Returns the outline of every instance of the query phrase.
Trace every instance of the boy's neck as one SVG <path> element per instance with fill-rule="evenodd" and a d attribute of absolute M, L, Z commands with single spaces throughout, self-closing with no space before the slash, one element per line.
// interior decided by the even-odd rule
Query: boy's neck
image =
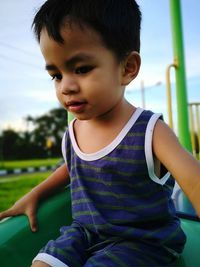
<path fill-rule="evenodd" d="M 81 151 L 85 153 L 93 153 L 98 151 L 110 144 L 118 135 L 124 127 L 133 114 L 135 112 L 136 108 L 126 101 L 124 108 L 119 110 L 116 109 L 114 114 L 108 114 L 101 118 L 84 121 L 78 121 L 80 120 L 75 121 L 74 126 L 74 134 L 78 145 Z"/>
<path fill-rule="evenodd" d="M 120 104 L 115 106 L 112 110 L 110 110 L 106 113 L 96 118 L 89 120 L 84 121 L 80 121 L 81 125 L 83 123 L 89 125 L 91 126 L 89 127 L 98 127 L 102 128 L 107 127 L 111 127 L 114 125 L 120 125 L 126 123 L 132 115 L 133 113 L 136 109 L 134 106 L 124 99 Z"/>

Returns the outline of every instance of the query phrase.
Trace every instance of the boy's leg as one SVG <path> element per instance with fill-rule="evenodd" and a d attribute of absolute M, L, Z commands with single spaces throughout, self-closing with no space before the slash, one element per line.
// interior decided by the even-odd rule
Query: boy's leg
<path fill-rule="evenodd" d="M 152 244 L 147 244 L 140 242 L 121 241 L 109 245 L 103 249 L 97 252 L 91 257 L 87 261 L 84 267 L 142 267 L 172 267 L 177 258 L 172 254 L 163 248 Z"/>
<path fill-rule="evenodd" d="M 33 267 L 53 267 L 49 265 L 40 261 L 36 261 L 30 266 Z"/>
<path fill-rule="evenodd" d="M 83 228 L 77 223 L 73 223 L 73 225 L 64 227 L 61 228 L 61 236 L 54 240 L 49 241 L 45 247 L 40 251 L 38 255 L 34 258 L 32 267 L 47 266 L 67 267 L 70 266 L 82 267 L 87 260 L 86 250 L 88 245 L 87 241 L 87 237 Z M 47 265 L 41 265 L 42 263 Z"/>

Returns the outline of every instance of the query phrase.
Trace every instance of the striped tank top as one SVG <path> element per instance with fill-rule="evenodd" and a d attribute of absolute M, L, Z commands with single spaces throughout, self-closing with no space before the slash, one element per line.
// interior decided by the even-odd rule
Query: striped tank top
<path fill-rule="evenodd" d="M 156 122 L 161 116 L 161 114 L 157 114 L 137 108 L 137 109 L 117 137 L 106 147 L 95 153 L 87 154 L 82 152 L 77 145 L 73 129 L 73 123 L 72 121 L 63 138 L 62 147 L 63 155 L 65 159 L 69 170 L 71 182 L 72 213 L 73 219 L 90 231 L 102 236 L 115 237 L 123 239 L 134 239 L 157 243 L 164 246 L 169 249 L 181 253 L 185 240 L 185 236 L 180 226 L 180 222 L 176 215 L 175 207 L 171 198 L 174 184 L 174 180 L 165 169 L 161 177 L 159 179 L 154 172 L 154 159 L 152 151 L 152 135 Z"/>

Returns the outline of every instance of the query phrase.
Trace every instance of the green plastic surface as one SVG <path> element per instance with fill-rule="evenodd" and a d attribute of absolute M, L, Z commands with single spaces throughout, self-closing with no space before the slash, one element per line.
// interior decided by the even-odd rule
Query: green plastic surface
<path fill-rule="evenodd" d="M 183 230 L 186 233 L 187 239 L 186 245 L 182 255 L 178 261 L 176 265 L 176 267 L 200 267 L 200 223 L 199 221 L 195 221 L 183 219 L 181 221 Z"/>
<path fill-rule="evenodd" d="M 66 190 L 53 197 L 49 200 L 42 204 L 38 212 L 39 230 L 36 234 L 31 232 L 27 218 L 23 216 L 8 219 L 0 224 L 0 267 L 27 267 L 31 265 L 31 261 L 41 248 L 49 239 L 56 238 L 59 234 L 59 228 L 63 225 L 69 225 L 71 222 L 71 204 L 69 187 Z M 200 222 L 182 219 L 182 226 L 187 236 L 187 242 L 183 254 L 174 267 L 200 267 Z"/>
<path fill-rule="evenodd" d="M 39 232 L 33 233 L 30 229 L 28 220 L 26 216 L 20 216 L 9 219 L 0 223 L 0 267 L 27 267 L 31 266 L 31 262 L 33 258 L 37 255 L 38 251 L 46 244 L 48 240 L 55 238 L 59 235 L 59 230 L 61 226 L 65 225 L 69 225 L 71 222 L 71 202 L 69 188 L 66 189 L 66 190 L 53 197 L 41 205 L 39 209 L 38 214 Z"/>

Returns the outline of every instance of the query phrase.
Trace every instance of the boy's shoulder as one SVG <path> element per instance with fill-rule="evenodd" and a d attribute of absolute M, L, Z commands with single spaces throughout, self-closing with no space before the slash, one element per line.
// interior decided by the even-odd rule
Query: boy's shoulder
<path fill-rule="evenodd" d="M 148 123 L 150 121 L 155 121 L 159 120 L 159 119 L 163 121 L 164 120 L 163 118 L 163 114 L 161 113 L 156 113 L 151 110 L 147 110 L 143 109 L 140 108 L 140 115 L 138 117 L 137 122 L 143 121 L 144 122 Z"/>

